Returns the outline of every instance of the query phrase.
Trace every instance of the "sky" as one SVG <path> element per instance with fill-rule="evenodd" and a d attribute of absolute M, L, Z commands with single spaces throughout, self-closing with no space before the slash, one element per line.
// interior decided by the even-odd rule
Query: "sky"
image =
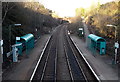
<path fill-rule="evenodd" d="M 98 3 L 96 2 L 100 1 L 101 4 L 103 4 L 107 2 L 113 1 L 114 0 L 39 0 L 39 2 L 43 4 L 45 7 L 54 11 L 60 16 L 63 17 L 68 16 L 66 17 L 71 17 L 75 16 L 75 9 L 77 8 L 84 7 L 82 8 L 87 8 L 91 6 L 93 4 Z"/>

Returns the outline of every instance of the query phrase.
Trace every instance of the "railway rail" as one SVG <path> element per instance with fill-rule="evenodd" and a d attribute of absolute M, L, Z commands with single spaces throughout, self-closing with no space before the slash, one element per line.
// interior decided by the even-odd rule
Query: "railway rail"
<path fill-rule="evenodd" d="M 63 62 L 67 62 L 67 67 L 65 68 L 69 70 L 69 76 L 70 76 L 69 80 L 73 82 L 76 81 L 81 81 L 88 82 L 92 80 L 94 80 L 96 82 L 100 82 L 99 78 L 97 76 L 88 63 L 85 59 L 82 54 L 78 49 L 70 37 L 67 33 L 67 27 L 68 26 L 64 25 L 56 29 L 56 30 L 51 37 L 45 48 L 43 53 L 42 54 L 42 55 L 39 60 L 39 61 L 36 66 L 34 71 L 30 79 L 30 82 L 37 81 L 35 80 L 43 81 L 47 81 L 45 80 L 49 81 L 56 82 L 58 77 L 59 72 L 58 67 L 58 48 L 59 40 L 58 38 L 59 32 L 62 28 L 64 31 L 63 37 L 64 53 L 66 61 Z M 61 68 L 62 70 L 62 67 Z"/>
<path fill-rule="evenodd" d="M 72 45 L 71 44 L 70 39 L 67 33 L 67 30 L 65 30 L 64 34 L 65 32 L 64 36 L 65 35 L 64 37 L 65 41 L 64 39 L 65 43 L 64 41 L 65 47 L 64 46 L 65 52 L 65 54 L 67 58 L 68 65 L 71 77 L 72 81 L 78 80 L 76 81 L 78 81 L 82 80 L 87 81 L 87 79 L 82 70 L 79 63 L 77 57 L 76 59 L 76 54 L 75 53 Z"/>
<path fill-rule="evenodd" d="M 86 59 L 83 55 L 82 53 L 78 48 L 71 37 L 66 33 L 68 33 L 67 30 L 68 29 L 64 30 L 67 31 L 65 33 L 67 34 L 65 34 L 68 42 L 70 46 L 70 49 L 72 49 L 73 54 L 78 64 L 79 68 L 80 68 L 85 80 L 88 82 L 91 81 L 97 82 L 101 82 L 101 81 L 95 72 L 89 64 Z"/>

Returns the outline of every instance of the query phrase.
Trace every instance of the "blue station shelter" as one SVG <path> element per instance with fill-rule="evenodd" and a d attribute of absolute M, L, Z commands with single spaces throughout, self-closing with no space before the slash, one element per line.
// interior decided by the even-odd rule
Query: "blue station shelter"
<path fill-rule="evenodd" d="M 89 34 L 91 35 L 88 35 L 89 41 L 90 41 L 88 45 L 88 46 L 90 49 L 99 50 L 100 55 L 105 54 L 106 50 L 106 40 L 104 38 L 97 36 L 93 34 Z"/>
<path fill-rule="evenodd" d="M 25 35 L 20 37 L 20 40 L 18 40 L 17 39 L 16 44 L 23 44 L 17 47 L 18 48 L 18 52 L 21 56 L 23 50 L 26 50 L 26 54 L 28 54 L 31 49 L 34 48 L 34 35 L 32 34 L 27 34 Z"/>

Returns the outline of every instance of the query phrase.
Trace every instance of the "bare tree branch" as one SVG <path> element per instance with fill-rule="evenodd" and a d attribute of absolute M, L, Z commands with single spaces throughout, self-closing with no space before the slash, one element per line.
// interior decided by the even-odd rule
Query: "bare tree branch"
<path fill-rule="evenodd" d="M 8 5 L 9 3 L 7 1 L 6 6 L 5 13 L 3 17 L 2 22 L 2 24 L 6 16 L 8 9 Z"/>
<path fill-rule="evenodd" d="M 9 3 L 8 1 L 6 6 L 7 8 L 5 11 L 5 13 L 3 17 L 2 22 L 3 24 L 3 20 L 4 21 L 6 16 L 8 12 L 9 11 L 17 5 L 13 5 L 13 6 L 9 8 Z"/>

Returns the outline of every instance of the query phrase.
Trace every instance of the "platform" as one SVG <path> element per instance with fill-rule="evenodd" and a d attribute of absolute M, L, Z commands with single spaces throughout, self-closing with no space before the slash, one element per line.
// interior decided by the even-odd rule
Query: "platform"
<path fill-rule="evenodd" d="M 20 62 L 17 63 L 14 67 L 9 70 L 11 71 L 8 71 L 4 74 L 3 79 L 4 80 L 16 80 L 14 81 L 25 80 L 23 81 L 28 80 L 29 80 L 31 76 L 31 74 L 32 74 L 38 60 L 40 55 L 41 54 L 44 47 L 46 43 L 50 36 L 51 35 L 42 35 L 40 39 L 36 42 L 34 49 L 31 50 L 29 55 L 28 56 L 27 58 L 25 53 L 21 54 L 23 55 L 23 57 L 20 61 Z"/>
<path fill-rule="evenodd" d="M 72 35 L 71 38 L 72 38 L 74 42 L 82 53 L 83 53 L 84 56 L 87 60 L 93 69 L 96 73 L 98 77 L 102 80 L 107 80 L 104 82 L 112 80 L 114 82 L 118 82 L 118 65 L 113 64 L 112 62 L 112 58 L 110 56 L 106 55 L 100 55 L 96 52 L 94 56 L 93 53 L 88 49 L 86 44 L 83 40 L 76 36 Z"/>

